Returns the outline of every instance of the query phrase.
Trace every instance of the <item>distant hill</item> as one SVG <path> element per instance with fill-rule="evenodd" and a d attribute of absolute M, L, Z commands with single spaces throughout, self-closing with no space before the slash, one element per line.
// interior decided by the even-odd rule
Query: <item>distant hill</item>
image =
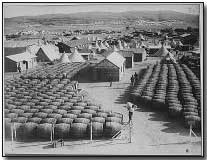
<path fill-rule="evenodd" d="M 115 13 L 113 12 L 82 12 L 70 14 L 48 14 L 36 16 L 24 16 L 8 18 L 5 18 L 5 27 L 10 26 L 24 24 L 28 24 L 35 25 L 33 24 L 50 25 L 72 24 L 92 24 L 98 21 L 108 22 L 119 21 L 130 22 L 138 20 L 156 21 L 158 22 L 163 21 L 167 21 L 171 20 L 180 21 L 189 25 L 194 26 L 192 27 L 198 26 L 199 22 L 199 16 L 190 14 L 181 13 L 173 11 L 130 11 L 128 12 Z"/>

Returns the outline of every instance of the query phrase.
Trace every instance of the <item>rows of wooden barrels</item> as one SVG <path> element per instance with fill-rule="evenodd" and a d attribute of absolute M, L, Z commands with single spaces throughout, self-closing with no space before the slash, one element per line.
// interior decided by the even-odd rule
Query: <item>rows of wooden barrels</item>
<path fill-rule="evenodd" d="M 135 85 L 134 85 L 132 90 L 131 93 L 132 98 L 135 103 L 138 101 L 141 101 L 142 99 L 142 91 L 146 85 L 148 80 L 151 75 L 153 71 L 154 65 L 151 65 L 149 66 L 145 69 L 144 69 L 142 77 L 141 75 L 137 82 L 135 82 Z"/>
<path fill-rule="evenodd" d="M 26 74 L 21 75 L 20 77 L 23 79 L 47 79 L 45 78 L 52 79 L 59 79 L 63 78 L 63 73 L 66 73 L 67 77 L 70 78 L 75 74 L 81 69 L 88 65 L 85 63 L 66 63 L 68 64 L 61 63 L 57 63 L 59 64 L 52 65 L 45 68 L 40 68 L 34 71 L 32 71 Z"/>
<path fill-rule="evenodd" d="M 179 82 L 179 94 L 180 100 L 182 104 L 183 108 L 183 112 L 184 120 L 186 126 L 193 125 L 194 128 L 200 128 L 201 119 L 200 118 L 199 110 L 199 106 L 198 102 L 194 96 L 193 93 L 193 88 L 191 84 L 188 79 L 187 75 L 184 71 L 182 67 L 178 64 L 175 64 L 175 67 L 176 69 Z"/>
<path fill-rule="evenodd" d="M 182 113 L 182 108 L 183 108 L 180 101 L 178 96 L 179 94 L 179 83 L 177 78 L 177 74 L 175 68 L 173 64 L 168 64 L 168 85 L 166 98 L 166 102 L 168 106 L 168 110 L 169 116 L 176 118 L 177 118 L 181 117 Z"/>
<path fill-rule="evenodd" d="M 148 105 L 152 105 L 150 104 L 153 98 L 156 85 L 157 79 L 158 81 L 158 77 L 161 67 L 161 65 L 160 64 L 156 64 L 154 67 L 152 72 L 142 92 L 142 96 L 141 94 L 144 104 Z"/>
<path fill-rule="evenodd" d="M 131 94 L 135 102 L 150 106 L 152 108 L 160 110 L 167 110 L 170 116 L 174 118 L 180 118 L 184 117 L 184 122 L 188 127 L 192 121 L 193 128 L 200 128 L 200 82 L 193 73 L 186 65 L 174 64 L 166 64 L 162 63 L 160 64 L 155 64 L 155 66 L 151 68 L 148 68 L 142 78 L 138 80 L 138 83 L 134 87 Z"/>
<path fill-rule="evenodd" d="M 103 110 L 98 104 L 92 102 L 88 99 L 83 99 L 82 95 L 79 95 L 75 89 L 74 83 L 67 79 L 56 79 L 50 80 L 46 79 L 42 80 L 36 79 L 31 80 L 27 79 L 17 79 L 5 83 L 5 93 L 4 97 L 5 99 L 4 103 L 5 107 L 4 111 L 6 120 L 6 132 L 10 132 L 9 126 L 13 123 L 20 127 L 17 131 L 19 133 L 24 133 L 23 135 L 34 135 L 36 134 L 48 138 L 48 129 L 45 132 L 44 128 L 49 128 L 51 129 L 52 124 L 55 124 L 55 128 L 62 126 L 66 127 L 68 129 L 63 130 L 63 133 L 67 132 L 67 136 L 64 138 L 71 137 L 86 137 L 88 134 L 88 127 L 92 119 L 93 123 L 94 136 L 100 137 L 103 135 L 108 136 L 112 136 L 113 134 L 121 129 L 122 119 L 122 115 L 118 113 L 112 113 L 108 111 Z M 31 125 L 33 129 L 26 129 Z M 27 130 L 31 131 L 31 134 L 27 134 Z M 46 134 L 42 134 L 43 131 Z M 10 133 L 5 135 L 11 135 Z"/>

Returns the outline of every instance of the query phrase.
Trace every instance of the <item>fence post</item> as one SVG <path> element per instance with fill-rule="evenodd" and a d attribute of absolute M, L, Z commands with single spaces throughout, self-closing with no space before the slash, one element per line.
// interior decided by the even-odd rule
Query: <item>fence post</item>
<path fill-rule="evenodd" d="M 11 140 L 12 138 L 11 147 L 11 148 L 13 152 L 13 147 L 14 135 L 13 130 L 14 132 L 14 126 L 13 128 L 14 123 L 12 123 L 11 126 Z"/>
<path fill-rule="evenodd" d="M 92 117 L 91 119 L 90 132 L 90 140 L 92 144 L 92 133 L 93 135 L 92 131 L 93 133 L 92 128 Z"/>
<path fill-rule="evenodd" d="M 131 121 L 129 123 L 129 131 L 130 129 L 129 133 L 130 131 L 129 138 L 129 143 L 132 143 L 132 134 Z"/>

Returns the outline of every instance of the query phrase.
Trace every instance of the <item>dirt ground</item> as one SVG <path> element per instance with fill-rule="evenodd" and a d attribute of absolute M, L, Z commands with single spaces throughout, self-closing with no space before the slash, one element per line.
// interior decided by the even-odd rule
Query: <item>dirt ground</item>
<path fill-rule="evenodd" d="M 72 142 L 65 142 L 65 147 L 55 148 L 56 149 L 48 147 L 48 142 L 23 143 L 19 142 L 14 143 L 11 148 L 11 142 L 9 141 L 5 142 L 5 153 L 10 154 L 57 154 L 55 155 L 76 154 L 80 155 L 85 154 L 92 155 L 97 154 L 106 155 L 110 154 L 111 155 L 201 155 L 201 137 L 199 133 L 197 133 L 198 137 L 192 137 L 190 144 L 189 129 L 184 128 L 182 124 L 177 120 L 173 120 L 168 118 L 167 113 L 161 112 L 155 112 L 148 108 L 143 106 L 138 106 L 138 108 L 135 112 L 133 118 L 132 143 L 129 143 L 128 139 L 123 137 L 127 137 L 129 132 L 128 130 L 124 131 L 121 135 L 123 139 L 99 141 L 94 140 L 92 143 L 88 140 Z M 93 98 L 102 105 L 102 107 L 118 112 L 122 113 L 124 116 L 124 121 L 128 121 L 128 115 L 127 110 L 125 107 L 129 95 L 130 81 L 130 77 L 135 71 L 139 73 L 139 70 L 147 65 L 150 61 L 146 61 L 142 63 L 136 63 L 132 69 L 127 69 L 122 78 L 120 82 L 113 82 L 112 87 L 109 87 L 109 83 L 80 83 L 80 88 L 85 89 L 90 95 Z"/>

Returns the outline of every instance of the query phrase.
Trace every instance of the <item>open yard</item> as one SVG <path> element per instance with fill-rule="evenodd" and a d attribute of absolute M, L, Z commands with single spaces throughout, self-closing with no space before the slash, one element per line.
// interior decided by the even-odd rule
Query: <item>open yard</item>
<path fill-rule="evenodd" d="M 200 133 L 197 133 L 198 137 L 192 137 L 190 144 L 189 133 L 189 129 L 183 127 L 183 126 L 179 121 L 168 118 L 167 113 L 163 112 L 156 112 L 152 110 L 146 106 L 138 106 L 138 109 L 134 112 L 133 120 L 132 143 L 128 143 L 128 139 L 109 141 L 111 140 L 94 140 L 92 143 L 88 140 L 78 141 L 68 142 L 70 141 L 65 142 L 65 146 L 60 148 L 51 148 L 48 146 L 49 142 L 32 142 L 25 143 L 19 142 L 15 142 L 11 148 L 11 141 L 6 141 L 4 145 L 6 154 L 54 154 L 58 155 L 75 154 L 81 155 L 82 154 L 93 154 L 106 155 L 110 154 L 119 155 L 161 155 L 159 154 L 167 155 L 165 154 L 174 155 L 201 155 L 201 137 Z M 118 112 L 122 113 L 124 116 L 124 121 L 128 121 L 128 113 L 125 107 L 127 100 L 128 102 L 130 87 L 130 77 L 134 72 L 138 72 L 149 64 L 153 64 L 152 60 L 150 60 L 140 63 L 136 63 L 132 69 L 127 69 L 122 78 L 120 82 L 113 82 L 112 87 L 109 87 L 109 83 L 105 82 L 101 83 L 80 83 L 80 88 L 85 89 L 93 99 L 95 99 L 98 103 L 102 104 L 102 107 L 108 109 Z M 127 134 L 127 131 L 126 131 L 121 134 Z"/>

